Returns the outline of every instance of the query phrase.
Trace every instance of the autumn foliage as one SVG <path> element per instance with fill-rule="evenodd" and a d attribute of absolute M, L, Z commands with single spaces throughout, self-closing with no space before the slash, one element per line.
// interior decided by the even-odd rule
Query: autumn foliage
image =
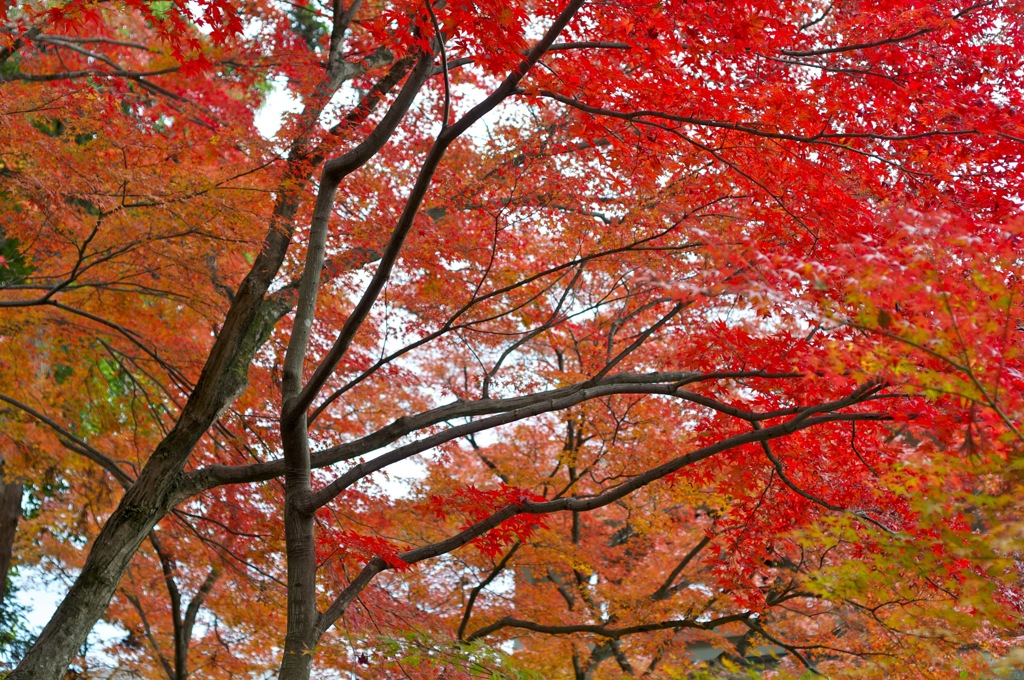
<path fill-rule="evenodd" d="M 1023 665 L 1022 471 L 1024 463 L 1024 197 L 1024 28 L 1015 2 L 836 1 L 416 1 L 73 0 L 2 5 L 0 25 L 0 494 L 24 494 L 14 542 L 0 551 L 68 596 L 9 678 L 96 677 L 465 678 L 984 677 Z M 286 95 L 292 102 L 275 133 L 256 129 Z M 100 618 L 117 627 L 90 652 L 81 647 Z"/>

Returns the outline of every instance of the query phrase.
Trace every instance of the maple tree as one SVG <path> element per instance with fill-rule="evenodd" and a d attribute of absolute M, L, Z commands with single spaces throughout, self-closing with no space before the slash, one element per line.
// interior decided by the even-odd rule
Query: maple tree
<path fill-rule="evenodd" d="M 1015 4 L 995 2 L 584 2 L 283 2 L 73 0 L 0 9 L 0 287 L 4 497 L 27 490 L 32 510 L 18 525 L 17 560 L 67 580 L 68 594 L 10 678 L 62 678 L 97 621 L 105 617 L 128 632 L 105 651 L 136 677 L 235 677 L 275 671 L 286 680 L 334 672 L 354 677 L 675 677 L 770 667 L 779 676 L 811 672 L 915 677 L 982 673 L 1014 658 L 1024 599 L 1019 541 L 1022 432 L 1020 163 L 1024 42 Z M 272 141 L 258 134 L 253 116 L 276 87 L 298 102 Z"/>

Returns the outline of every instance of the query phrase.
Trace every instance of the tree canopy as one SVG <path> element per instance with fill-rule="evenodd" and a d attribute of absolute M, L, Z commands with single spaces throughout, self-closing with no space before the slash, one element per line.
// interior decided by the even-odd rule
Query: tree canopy
<path fill-rule="evenodd" d="M 1020 666 L 1024 601 L 1021 494 L 1024 447 L 1023 267 L 1024 31 L 1017 3 L 931 0 L 666 0 L 396 1 L 73 0 L 2 5 L 0 25 L 0 558 L 54 579 L 68 594 L 8 679 L 86 678 L 427 678 L 976 677 Z M 269 140 L 254 124 L 262 105 L 286 93 L 296 104 Z M 94 656 L 80 650 L 101 618 L 124 631 Z"/>

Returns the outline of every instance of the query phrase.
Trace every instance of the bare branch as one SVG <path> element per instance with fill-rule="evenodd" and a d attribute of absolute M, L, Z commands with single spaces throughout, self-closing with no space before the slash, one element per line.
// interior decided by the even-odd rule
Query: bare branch
<path fill-rule="evenodd" d="M 659 588 L 651 595 L 651 599 L 656 601 L 667 599 L 677 590 L 677 586 L 674 585 L 677 578 L 705 547 L 711 543 L 711 536 L 704 536 L 683 558 L 679 563 L 672 571 Z"/>
<path fill-rule="evenodd" d="M 592 398 L 614 394 L 658 394 L 677 397 L 705 405 L 716 404 L 713 400 L 702 398 L 699 402 L 680 387 L 697 382 L 727 379 L 759 378 L 775 380 L 801 378 L 802 374 L 753 371 L 703 373 L 685 372 L 642 374 L 623 373 L 610 375 L 596 382 L 585 382 L 553 390 L 512 398 L 454 402 L 416 415 L 399 418 L 387 426 L 354 441 L 314 452 L 311 457 L 312 468 L 319 468 L 359 457 L 384 447 L 413 432 L 455 419 L 501 414 L 495 417 L 454 427 L 398 450 L 389 453 L 387 459 L 376 459 L 360 469 L 360 477 L 439 444 L 515 421 L 572 406 Z M 211 465 L 187 474 L 178 488 L 178 502 L 207 489 L 224 484 L 241 484 L 269 480 L 284 474 L 284 460 L 277 460 L 243 466 Z M 745 413 L 744 420 L 792 415 L 800 410 L 793 408 L 767 414 Z M 718 404 L 718 409 L 730 408 L 723 404 Z"/>
<path fill-rule="evenodd" d="M 457 637 L 461 640 L 465 639 L 465 631 L 469 622 L 475 602 L 482 590 L 488 586 L 507 566 L 510 560 L 522 545 L 520 542 L 515 543 L 495 566 L 484 580 L 472 589 L 468 598 L 460 624 L 457 631 Z"/>
<path fill-rule="evenodd" d="M 795 432 L 827 423 L 862 420 L 888 420 L 892 417 L 883 413 L 844 413 L 839 410 L 859 403 L 877 385 L 871 384 L 855 391 L 847 397 L 808 408 L 796 417 L 780 424 L 731 436 L 638 474 L 624 482 L 592 496 L 570 497 L 547 501 L 524 501 L 508 505 L 450 537 L 432 544 L 413 549 L 399 555 L 400 559 L 410 564 L 451 552 L 465 545 L 511 518 L 521 514 L 547 514 L 564 511 L 585 512 L 608 505 L 674 472 L 721 452 L 749 444 L 786 436 Z M 349 587 L 343 590 L 320 619 L 319 629 L 325 631 L 337 620 L 360 591 L 379 573 L 389 567 L 382 559 L 375 557 L 368 563 Z"/>
<path fill-rule="evenodd" d="M 688 619 L 674 619 L 619 628 L 613 628 L 606 625 L 580 624 L 547 625 L 518 619 L 511 617 L 506 617 L 473 632 L 465 640 L 469 642 L 484 637 L 504 628 L 517 628 L 546 634 L 563 635 L 587 633 L 613 639 L 618 639 L 630 635 L 661 630 L 676 630 L 685 629 L 712 630 L 725 624 L 748 620 L 751 615 L 750 611 L 742 613 L 724 616 L 705 622 Z"/>
<path fill-rule="evenodd" d="M 285 415 L 286 429 L 295 425 L 300 413 L 304 414 L 344 356 L 388 280 L 437 168 L 451 143 L 513 93 L 521 81 L 554 42 L 558 35 L 584 4 L 584 0 L 570 0 L 566 7 L 521 62 L 492 93 L 455 123 L 441 131 L 423 162 L 416 180 L 372 279 L 339 333 L 333 345 L 296 398 L 286 397 Z M 318 279 L 319 266 L 310 271 L 313 260 L 307 260 L 312 300 L 315 306 L 315 289 Z M 323 183 L 333 181 L 334 170 L 329 162 L 325 167 Z M 327 206 L 322 206 L 319 196 L 316 210 L 327 210 L 333 201 L 332 191 Z M 305 348 L 306 342 L 304 338 L 295 346 Z M 292 380 L 298 380 L 298 373 L 293 373 Z M 302 318 L 311 318 L 311 310 Z M 306 333 L 301 327 L 299 333 Z M 326 195 L 321 189 L 321 197 Z"/>
<path fill-rule="evenodd" d="M 92 461 L 109 473 L 124 487 L 128 488 L 135 482 L 134 478 L 123 470 L 113 459 L 99 451 L 83 440 L 73 434 L 51 418 L 27 405 L 6 395 L 0 394 L 0 400 L 24 412 L 57 433 L 61 443 L 73 451 Z"/>

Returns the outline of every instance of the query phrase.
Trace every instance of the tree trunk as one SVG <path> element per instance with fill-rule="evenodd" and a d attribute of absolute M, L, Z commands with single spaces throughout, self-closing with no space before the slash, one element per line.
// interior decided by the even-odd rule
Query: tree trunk
<path fill-rule="evenodd" d="M 23 486 L 20 482 L 7 480 L 3 477 L 4 467 L 4 462 L 0 460 L 0 599 L 6 595 L 7 578 L 11 565 L 17 526 L 21 513 L 21 502 L 23 490 Z"/>
<path fill-rule="evenodd" d="M 321 638 L 317 624 L 319 613 L 316 606 L 316 563 L 314 533 L 315 529 L 315 516 L 304 507 L 311 496 L 309 455 L 306 418 L 303 414 L 294 424 L 287 423 L 282 426 L 282 441 L 287 464 L 285 478 L 286 489 L 284 514 L 286 543 L 288 591 L 287 606 L 287 627 L 284 652 L 278 680 L 309 680 L 315 648 Z"/>
<path fill-rule="evenodd" d="M 168 510 L 167 502 L 191 446 L 179 441 L 185 428 L 179 427 L 174 430 L 158 449 L 136 482 L 126 493 L 118 507 L 103 527 L 77 579 L 51 619 L 17 669 L 8 676 L 8 680 L 60 680 L 97 620 L 101 617 L 133 555 L 149 532 Z M 185 456 L 179 453 L 184 446 Z"/>
<path fill-rule="evenodd" d="M 285 192 L 279 200 L 263 249 L 238 291 L 196 386 L 173 429 L 158 446 L 135 482 L 101 530 L 77 579 L 32 647 L 7 680 L 60 680 L 95 624 L 103 614 L 134 554 L 153 527 L 171 508 L 177 484 L 192 450 L 225 408 L 245 390 L 250 363 L 262 336 L 260 320 L 266 292 L 282 262 L 290 240 L 292 219 L 297 208 L 301 181 L 293 191 Z"/>
<path fill-rule="evenodd" d="M 278 680 L 309 680 L 315 648 L 320 640 L 316 602 L 316 572 L 314 538 L 314 517 L 297 509 L 292 502 L 286 500 L 285 529 L 287 538 L 288 578 L 287 627 L 284 652 Z"/>

